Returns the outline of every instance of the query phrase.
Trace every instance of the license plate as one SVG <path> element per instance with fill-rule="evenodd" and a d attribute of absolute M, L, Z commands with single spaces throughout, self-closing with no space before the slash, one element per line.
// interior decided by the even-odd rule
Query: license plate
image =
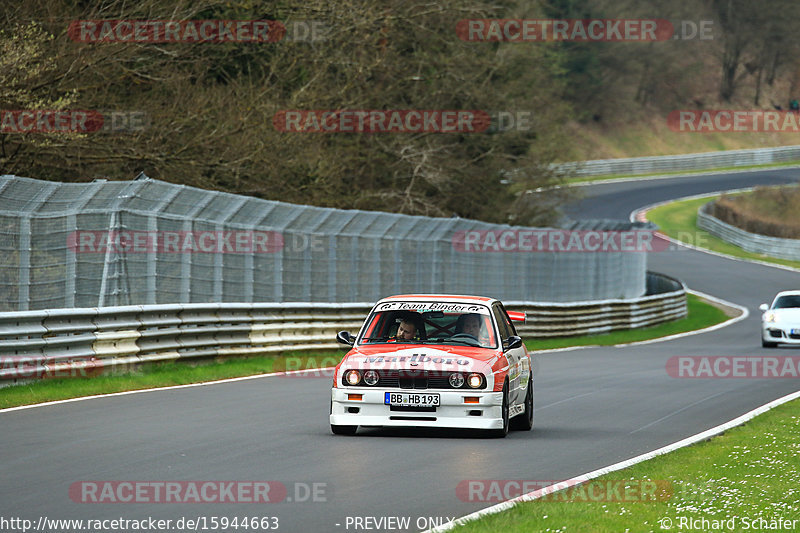
<path fill-rule="evenodd" d="M 800 335 L 800 329 L 794 328 L 796 329 L 791 329 L 790 334 L 795 335 Z"/>
<path fill-rule="evenodd" d="M 385 392 L 385 405 L 396 406 L 436 407 L 440 405 L 440 394 L 402 393 L 395 393 Z"/>

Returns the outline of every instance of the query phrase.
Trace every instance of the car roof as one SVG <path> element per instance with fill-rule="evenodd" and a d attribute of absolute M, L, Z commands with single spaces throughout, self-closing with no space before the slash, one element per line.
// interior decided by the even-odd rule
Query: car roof
<path fill-rule="evenodd" d="M 480 296 L 472 296 L 445 294 L 407 294 L 403 295 L 395 295 L 381 299 L 378 303 L 397 301 L 419 301 L 444 300 L 463 303 L 489 305 L 498 300 L 492 298 Z"/>

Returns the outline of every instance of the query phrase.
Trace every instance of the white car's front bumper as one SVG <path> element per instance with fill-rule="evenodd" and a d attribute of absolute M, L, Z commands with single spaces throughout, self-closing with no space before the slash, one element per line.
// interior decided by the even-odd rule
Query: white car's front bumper
<path fill-rule="evenodd" d="M 762 340 L 768 342 L 800 345 L 800 334 L 792 334 L 792 331 L 800 332 L 800 323 L 794 323 L 790 324 L 785 322 L 762 322 Z"/>
<path fill-rule="evenodd" d="M 503 428 L 502 409 L 502 392 L 467 390 L 450 391 L 446 390 L 428 390 L 412 391 L 407 389 L 359 387 L 332 388 L 332 403 L 330 421 L 331 425 L 354 426 L 393 426 L 416 427 L 491 429 L 499 429 Z M 391 410 L 390 406 L 384 404 L 384 392 L 407 392 L 436 393 L 440 395 L 440 405 L 430 412 L 424 412 Z M 347 394 L 362 394 L 362 400 L 349 400 Z M 464 397 L 477 397 L 480 403 L 465 403 Z"/>

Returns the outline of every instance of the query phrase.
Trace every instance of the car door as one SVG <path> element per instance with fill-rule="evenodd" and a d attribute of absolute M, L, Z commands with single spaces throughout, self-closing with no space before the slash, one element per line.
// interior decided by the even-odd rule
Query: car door
<path fill-rule="evenodd" d="M 527 375 L 523 372 L 522 361 L 525 356 L 525 348 L 521 347 L 505 351 L 506 357 L 509 362 L 509 388 L 510 400 L 512 404 L 519 404 L 523 402 L 528 379 Z M 504 343 L 511 336 L 516 334 L 515 330 L 508 317 L 501 303 L 495 303 L 493 307 L 493 311 L 498 327 L 501 339 Z"/>

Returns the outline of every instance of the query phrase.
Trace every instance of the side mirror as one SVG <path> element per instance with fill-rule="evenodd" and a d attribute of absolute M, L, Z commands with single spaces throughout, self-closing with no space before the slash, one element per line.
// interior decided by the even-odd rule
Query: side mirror
<path fill-rule="evenodd" d="M 341 331 L 337 333 L 336 338 L 339 343 L 348 345 L 353 346 L 355 341 L 355 337 L 350 334 L 349 332 L 345 331 Z"/>
<path fill-rule="evenodd" d="M 759 306 L 759 310 L 763 312 L 765 312 L 769 309 L 769 305 L 765 303 L 763 303 Z"/>
<path fill-rule="evenodd" d="M 522 339 L 518 336 L 510 336 L 504 343 L 505 346 L 504 351 L 506 351 L 522 347 L 523 343 Z"/>

